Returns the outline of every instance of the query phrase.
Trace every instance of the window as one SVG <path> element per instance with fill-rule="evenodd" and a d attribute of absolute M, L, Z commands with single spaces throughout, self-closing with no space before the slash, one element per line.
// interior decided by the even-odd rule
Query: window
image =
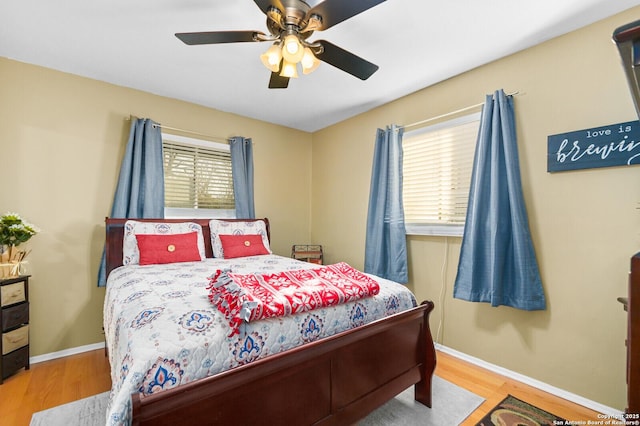
<path fill-rule="evenodd" d="M 235 218 L 235 205 L 231 163 L 231 158 L 229 145 L 163 133 L 163 144 L 165 187 L 165 217 L 183 218 L 188 217 L 195 218 L 199 217 L 214 218 Z"/>
<path fill-rule="evenodd" d="M 480 113 L 476 113 L 405 133 L 403 139 L 403 196 L 405 219 L 407 234 L 461 236 L 464 228 L 474 154 L 479 126 Z"/>

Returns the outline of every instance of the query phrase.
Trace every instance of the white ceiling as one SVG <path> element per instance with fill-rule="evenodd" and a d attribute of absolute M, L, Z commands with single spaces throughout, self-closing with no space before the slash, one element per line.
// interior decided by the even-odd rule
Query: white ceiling
<path fill-rule="evenodd" d="M 309 41 L 325 39 L 379 66 L 379 70 L 365 82 L 323 62 L 314 73 L 290 80 L 289 89 L 267 89 L 270 73 L 260 62 L 259 55 L 269 47 L 270 43 L 244 43 L 186 46 L 173 35 L 177 32 L 240 30 L 257 30 L 267 33 L 265 16 L 253 0 L 3 0 L 0 4 L 0 56 L 170 97 L 310 132 L 318 130 L 468 70 L 584 26 L 640 4 L 640 0 L 459 0 L 455 1 L 389 0 L 325 31 L 314 33 Z"/>

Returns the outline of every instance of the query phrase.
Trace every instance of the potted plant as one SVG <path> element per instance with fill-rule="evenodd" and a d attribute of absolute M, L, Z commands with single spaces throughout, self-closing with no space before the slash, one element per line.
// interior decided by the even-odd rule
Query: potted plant
<path fill-rule="evenodd" d="M 27 241 L 40 231 L 37 227 L 25 221 L 17 213 L 7 213 L 0 217 L 0 278 L 4 278 L 19 275 L 21 271 L 22 266 L 29 251 L 19 250 L 17 247 Z"/>

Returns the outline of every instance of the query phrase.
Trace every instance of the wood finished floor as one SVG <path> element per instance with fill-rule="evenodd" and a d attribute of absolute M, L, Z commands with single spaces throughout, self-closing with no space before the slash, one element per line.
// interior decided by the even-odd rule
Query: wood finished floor
<path fill-rule="evenodd" d="M 4 426 L 28 426 L 32 415 L 35 412 L 104 392 L 109 390 L 111 385 L 108 362 L 103 350 L 96 350 L 59 359 L 33 364 L 30 370 L 23 370 L 6 379 L 0 387 L 0 424 Z M 496 405 L 509 394 L 533 404 L 545 410 L 571 421 L 586 420 L 598 420 L 598 413 L 586 408 L 468 363 L 445 353 L 438 352 L 437 375 L 470 391 L 485 398 L 485 402 L 461 424 L 474 426 L 479 421 Z"/>

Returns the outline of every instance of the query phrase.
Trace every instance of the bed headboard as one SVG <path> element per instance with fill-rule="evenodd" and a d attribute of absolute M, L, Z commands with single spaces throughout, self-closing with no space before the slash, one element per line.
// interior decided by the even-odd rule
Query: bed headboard
<path fill-rule="evenodd" d="M 213 257 L 213 253 L 211 243 L 211 234 L 209 226 L 210 219 L 135 219 L 110 218 L 105 218 L 106 232 L 105 250 L 106 262 L 106 274 L 107 278 L 111 271 L 117 267 L 122 266 L 123 252 L 124 223 L 129 220 L 152 222 L 179 223 L 180 222 L 193 222 L 198 223 L 202 227 L 205 246 L 205 255 L 209 258 Z M 270 230 L 269 221 L 266 217 L 259 219 L 218 219 L 232 222 L 243 221 L 264 221 L 267 233 L 267 237 L 270 242 Z"/>

